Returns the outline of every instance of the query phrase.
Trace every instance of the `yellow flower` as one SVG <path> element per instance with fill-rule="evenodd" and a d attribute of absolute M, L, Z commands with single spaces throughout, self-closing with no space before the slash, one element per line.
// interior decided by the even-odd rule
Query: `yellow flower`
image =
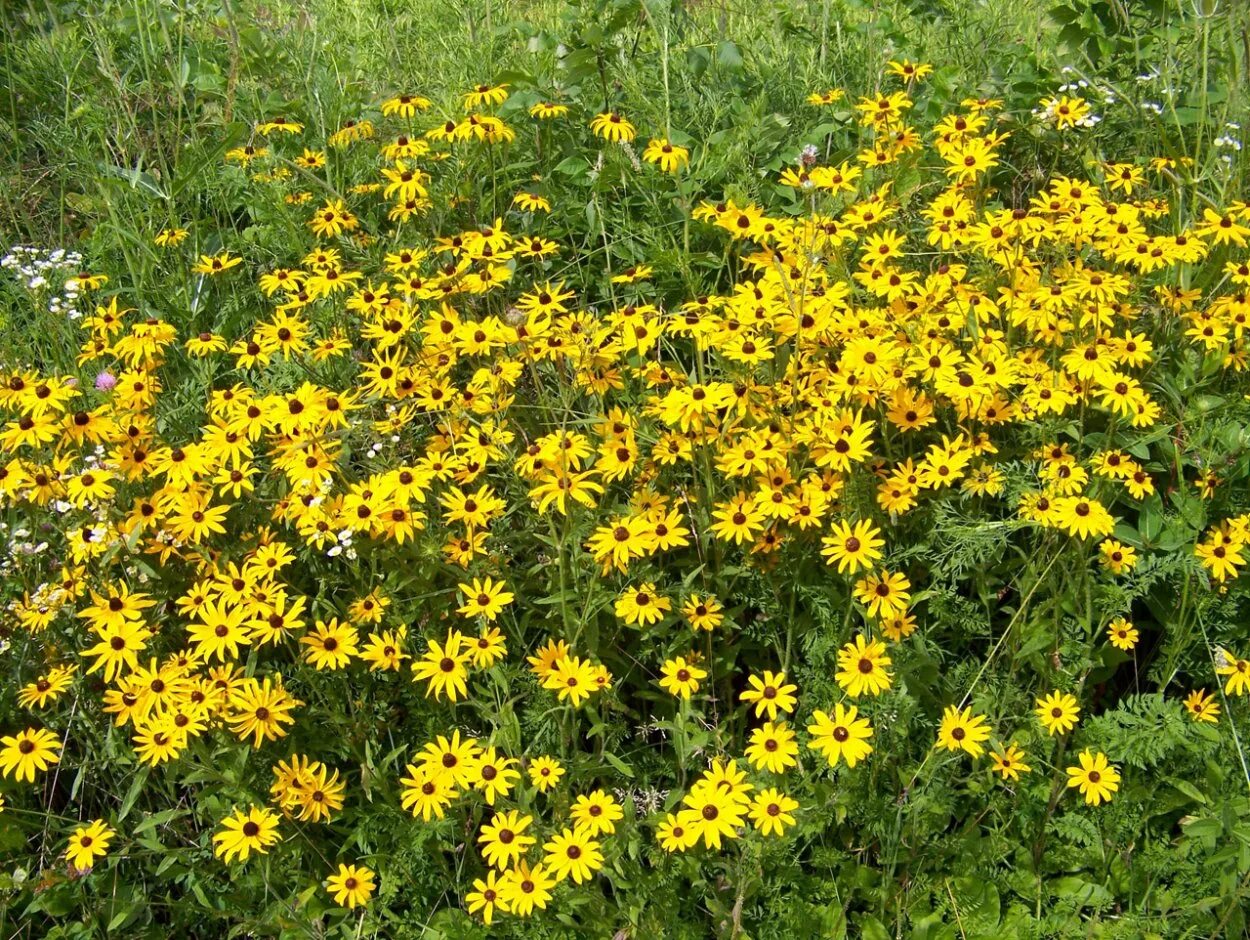
<path fill-rule="evenodd" d="M 107 854 L 109 842 L 117 833 L 101 819 L 97 819 L 87 826 L 78 828 L 70 837 L 66 856 L 72 868 L 79 871 L 89 870 L 93 867 L 95 860 Z"/>
<path fill-rule="evenodd" d="M 602 867 L 604 862 L 599 843 L 584 829 L 567 827 L 544 844 L 545 855 L 543 864 L 559 881 L 570 877 L 577 885 L 589 880 Z"/>
<path fill-rule="evenodd" d="M 529 764 L 527 771 L 533 786 L 540 792 L 546 792 L 558 785 L 560 779 L 565 773 L 565 769 L 557 759 L 547 756 L 540 756 L 533 759 Z"/>
<path fill-rule="evenodd" d="M 831 566 L 836 564 L 838 572 L 854 574 L 862 569 L 871 567 L 875 561 L 881 558 L 880 548 L 884 545 L 880 530 L 868 520 L 859 520 L 853 523 L 841 520 L 833 522 L 830 534 L 823 537 L 821 554 Z"/>
<path fill-rule="evenodd" d="M 591 122 L 591 129 L 598 136 L 610 142 L 628 142 L 633 140 L 637 134 L 635 126 L 617 112 L 604 112 L 596 116 Z"/>
<path fill-rule="evenodd" d="M 1134 649 L 1139 639 L 1139 632 L 1130 621 L 1122 617 L 1118 617 L 1111 621 L 1108 626 L 1107 631 L 1110 642 L 1115 648 L 1126 652 Z"/>
<path fill-rule="evenodd" d="M 947 706 L 944 712 L 938 735 L 938 745 L 948 751 L 964 750 L 975 758 L 984 753 L 981 743 L 989 738 L 991 730 L 986 724 L 986 717 L 974 715 L 970 706 L 961 710 L 953 706 Z"/>
<path fill-rule="evenodd" d="M 1221 709 L 1219 702 L 1215 700 L 1214 696 L 1207 693 L 1204 688 L 1190 692 L 1183 704 L 1193 720 L 1201 722 L 1216 723 Z"/>
<path fill-rule="evenodd" d="M 688 700 L 693 692 L 697 691 L 699 687 L 699 681 L 707 676 L 707 672 L 694 665 L 684 657 L 679 656 L 664 662 L 661 670 L 662 676 L 659 681 L 660 686 L 674 696 Z"/>
<path fill-rule="evenodd" d="M 793 711 L 796 701 L 794 693 L 797 689 L 796 685 L 786 683 L 786 676 L 784 672 L 774 673 L 765 669 L 762 675 L 751 675 L 748 680 L 749 688 L 741 693 L 741 701 L 755 704 L 755 713 L 757 717 L 766 714 L 770 720 L 776 720 L 778 709 L 788 714 Z"/>
<path fill-rule="evenodd" d="M 1032 768 L 1025 763 L 1025 753 L 1013 744 L 999 750 L 992 751 L 990 757 L 993 764 L 992 770 L 1000 775 L 1004 781 L 1019 779 L 1021 773 L 1029 773 Z"/>
<path fill-rule="evenodd" d="M 751 804 L 750 817 L 756 829 L 766 836 L 783 835 L 786 828 L 795 824 L 795 819 L 792 814 L 799 806 L 798 802 L 775 788 L 767 788 L 759 792 Z"/>
<path fill-rule="evenodd" d="M 1087 748 L 1078 756 L 1079 766 L 1071 766 L 1066 769 L 1068 776 L 1067 787 L 1078 788 L 1088 804 L 1096 806 L 1105 801 L 1109 801 L 1119 787 L 1120 776 L 1117 770 L 1109 764 L 1105 755 L 1100 752 L 1092 754 Z"/>
<path fill-rule="evenodd" d="M 237 256 L 233 256 L 226 252 L 214 256 L 202 255 L 197 263 L 192 268 L 193 273 L 209 275 L 214 275 L 222 273 L 241 264 L 243 259 Z"/>
<path fill-rule="evenodd" d="M 635 587 L 628 588 L 617 600 L 615 606 L 615 614 L 629 625 L 646 626 L 660 622 L 672 608 L 672 602 L 669 598 L 658 593 L 654 584 L 650 582 L 645 582 Z"/>
<path fill-rule="evenodd" d="M 433 694 L 437 700 L 445 694 L 451 703 L 467 696 L 467 662 L 470 657 L 470 651 L 461 648 L 463 637 L 458 631 L 449 631 L 446 641 L 442 644 L 436 639 L 429 640 L 426 653 L 422 659 L 413 663 L 413 681 L 424 680 L 428 683 L 425 695 Z"/>
<path fill-rule="evenodd" d="M 457 612 L 468 618 L 481 616 L 493 622 L 504 608 L 513 602 L 514 594 L 505 590 L 507 584 L 502 580 L 495 582 L 488 576 L 484 581 L 474 578 L 472 584 L 460 583 L 458 586 L 466 601 Z"/>
<path fill-rule="evenodd" d="M 672 144 L 665 138 L 652 138 L 643 152 L 643 159 L 649 163 L 658 164 L 663 172 L 670 173 L 676 173 L 685 165 L 689 163 L 689 149 Z"/>
<path fill-rule="evenodd" d="M 1218 649 L 1216 657 L 1217 667 L 1216 671 L 1218 675 L 1228 677 L 1224 690 L 1226 695 L 1242 695 L 1250 691 L 1250 660 L 1239 658 L 1222 649 Z"/>
<path fill-rule="evenodd" d="M 808 726 L 809 742 L 808 747 L 824 755 L 831 765 L 836 767 L 839 760 L 845 760 L 848 767 L 852 768 L 874 750 L 868 742 L 874 732 L 868 719 L 859 717 L 856 706 L 847 707 L 837 702 L 832 717 L 820 709 L 813 712 L 813 723 Z"/>
<path fill-rule="evenodd" d="M 213 840 L 216 844 L 214 853 L 229 863 L 236 859 L 245 862 L 251 853 L 266 854 L 270 846 L 278 841 L 278 819 L 269 809 L 252 806 L 247 813 L 237 810 L 223 821 L 221 830 L 214 834 Z"/>
<path fill-rule="evenodd" d="M 159 247 L 174 247 L 180 244 L 189 234 L 187 229 L 175 227 L 161 230 L 153 239 L 154 243 Z"/>
<path fill-rule="evenodd" d="M 772 773 L 783 773 L 790 768 L 797 765 L 798 746 L 793 732 L 784 721 L 776 723 L 769 721 L 752 731 L 749 744 L 745 750 L 745 756 L 752 766 L 758 770 L 766 770 Z"/>
<path fill-rule="evenodd" d="M 368 902 L 376 888 L 375 873 L 366 867 L 340 863 L 338 871 L 327 879 L 326 884 L 327 891 L 338 906 L 352 909 Z"/>
<path fill-rule="evenodd" d="M 0 767 L 5 777 L 14 775 L 18 781 L 34 781 L 36 771 L 45 771 L 52 764 L 59 762 L 60 757 L 57 752 L 61 746 L 60 740 L 48 730 L 29 728 L 15 735 L 0 737 Z"/>
<path fill-rule="evenodd" d="M 1039 719 L 1050 735 L 1066 733 L 1076 726 L 1080 712 L 1077 700 L 1069 693 L 1055 691 L 1047 696 L 1037 699 L 1036 710 Z"/>
<path fill-rule="evenodd" d="M 465 900 L 470 913 L 481 915 L 485 925 L 492 925 L 495 910 L 505 913 L 511 912 L 507 900 L 501 893 L 505 885 L 505 879 L 501 878 L 495 870 L 490 869 L 484 879 L 474 879 L 473 891 L 466 893 Z"/>
<path fill-rule="evenodd" d="M 891 664 L 891 658 L 886 654 L 884 644 L 876 640 L 870 641 L 861 633 L 853 642 L 846 645 L 838 652 L 837 659 L 840 671 L 834 676 L 841 688 L 854 698 L 864 694 L 877 695 L 891 687 L 891 677 L 886 667 Z"/>
<path fill-rule="evenodd" d="M 540 119 L 547 120 L 566 115 L 569 110 L 568 106 L 562 104 L 543 101 L 532 105 L 529 110 L 529 114 L 533 117 Z"/>

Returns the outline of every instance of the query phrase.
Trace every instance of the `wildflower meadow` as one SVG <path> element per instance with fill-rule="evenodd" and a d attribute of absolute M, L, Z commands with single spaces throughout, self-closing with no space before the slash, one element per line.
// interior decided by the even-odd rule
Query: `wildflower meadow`
<path fill-rule="evenodd" d="M 1245 157 L 1250 19 L 1229 0 L 1054 0 L 1048 5 L 966 0 L 462 0 L 15 0 L 0 11 L 0 937 L 11 938 L 859 938 L 1244 937 L 1250 929 L 1250 177 Z"/>

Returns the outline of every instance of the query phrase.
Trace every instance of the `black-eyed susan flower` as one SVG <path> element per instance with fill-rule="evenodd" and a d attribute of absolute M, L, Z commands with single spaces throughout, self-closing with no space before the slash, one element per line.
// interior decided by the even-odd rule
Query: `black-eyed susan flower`
<path fill-rule="evenodd" d="M 548 120 L 567 115 L 569 111 L 569 107 L 563 104 L 546 101 L 540 101 L 531 106 L 528 113 L 533 117 L 543 120 Z"/>
<path fill-rule="evenodd" d="M 692 835 L 695 840 L 702 840 L 706 848 L 720 849 L 724 841 L 740 838 L 740 829 L 748 812 L 750 802 L 747 797 L 718 787 L 704 779 L 697 782 L 683 798 L 682 803 L 685 808 L 678 814 L 679 821 Z"/>
<path fill-rule="evenodd" d="M 579 827 L 592 835 L 609 834 L 615 831 L 616 823 L 623 818 L 623 811 L 619 803 L 609 794 L 600 789 L 587 794 L 579 795 L 574 802 L 569 812 Z"/>
<path fill-rule="evenodd" d="M 326 890 L 338 906 L 351 910 L 368 902 L 377 887 L 375 873 L 366 866 L 340 863 L 338 870 L 326 879 Z"/>
<path fill-rule="evenodd" d="M 1139 631 L 1130 621 L 1123 617 L 1117 617 L 1108 624 L 1107 631 L 1108 639 L 1115 648 L 1125 652 L 1133 651 L 1139 639 Z"/>
<path fill-rule="evenodd" d="M 1136 551 L 1133 547 L 1122 543 L 1115 539 L 1106 539 L 1099 545 L 1100 560 L 1106 570 L 1116 575 L 1128 573 L 1136 566 L 1138 559 Z"/>
<path fill-rule="evenodd" d="M 550 213 L 552 208 L 549 199 L 527 191 L 523 191 L 515 194 L 512 201 L 514 205 L 526 212 L 537 212 Z"/>
<path fill-rule="evenodd" d="M 13 775 L 19 781 L 34 782 L 36 772 L 46 771 L 50 765 L 59 762 L 61 743 L 57 736 L 46 729 L 27 728 L 17 734 L 0 738 L 0 769 L 6 777 Z"/>
<path fill-rule="evenodd" d="M 508 810 L 494 815 L 489 822 L 482 826 L 476 841 L 482 847 L 481 852 L 487 863 L 500 870 L 504 870 L 525 856 L 529 847 L 535 844 L 536 838 L 525 833 L 533 822 L 533 817 L 515 810 Z"/>
<path fill-rule="evenodd" d="M 420 95 L 408 93 L 404 93 L 385 100 L 381 105 L 381 111 L 384 116 L 397 116 L 403 118 L 410 118 L 423 111 L 428 110 L 431 106 L 430 100 Z"/>
<path fill-rule="evenodd" d="M 610 142 L 631 142 L 636 136 L 637 131 L 633 124 L 617 112 L 605 112 L 597 115 L 592 120 L 590 125 L 594 134 Z"/>
<path fill-rule="evenodd" d="M 1031 767 L 1025 762 L 1026 754 L 1014 744 L 990 751 L 993 772 L 998 773 L 1003 780 L 1018 780 L 1021 774 L 1031 772 Z"/>
<path fill-rule="evenodd" d="M 777 774 L 786 772 L 790 768 L 797 765 L 798 747 L 793 730 L 784 721 L 776 722 L 768 721 L 752 731 L 748 745 L 744 752 L 747 759 L 755 769 Z"/>
<path fill-rule="evenodd" d="M 1250 691 L 1250 660 L 1240 658 L 1223 649 L 1218 649 L 1216 656 L 1216 674 L 1227 677 L 1224 690 L 1225 694 L 1235 696 L 1245 694 Z"/>
<path fill-rule="evenodd" d="M 26 708 L 43 708 L 57 700 L 71 684 L 77 667 L 73 665 L 55 667 L 43 676 L 23 687 L 18 693 L 18 703 Z"/>
<path fill-rule="evenodd" d="M 552 889 L 557 885 L 557 880 L 541 862 L 531 867 L 526 861 L 519 861 L 515 868 L 509 869 L 501 880 L 502 896 L 510 913 L 522 917 L 529 916 L 536 909 L 545 909 L 552 896 Z"/>
<path fill-rule="evenodd" d="M 892 664 L 884 644 L 877 640 L 870 640 L 861 633 L 854 640 L 841 648 L 837 655 L 839 670 L 834 678 L 844 691 L 854 699 L 865 694 L 878 695 L 890 687 L 892 680 L 888 668 Z"/>
<path fill-rule="evenodd" d="M 192 266 L 192 272 L 197 274 L 214 275 L 220 274 L 242 264 L 243 257 L 232 255 L 228 252 L 224 252 L 217 255 L 201 255 L 199 261 Z"/>
<path fill-rule="evenodd" d="M 177 227 L 162 229 L 153 239 L 154 244 L 161 248 L 175 247 L 183 242 L 187 237 L 189 233 L 188 229 Z"/>
<path fill-rule="evenodd" d="M 660 622 L 672 608 L 672 601 L 666 596 L 658 592 L 654 583 L 644 582 L 628 589 L 619 596 L 615 604 L 615 614 L 629 625 L 643 627 Z"/>
<path fill-rule="evenodd" d="M 748 679 L 748 688 L 741 693 L 740 698 L 743 702 L 754 705 L 756 716 L 768 715 L 769 720 L 776 720 L 779 710 L 787 714 L 792 713 L 797 700 L 794 694 L 797 690 L 797 685 L 786 682 L 786 672 L 774 672 L 766 670 L 761 674 L 752 674 Z"/>
<path fill-rule="evenodd" d="M 279 840 L 278 819 L 268 808 L 251 806 L 246 813 L 237 809 L 222 822 L 222 828 L 212 836 L 215 844 L 214 854 L 228 863 L 237 860 L 243 862 L 253 853 L 266 854 L 269 848 Z"/>
<path fill-rule="evenodd" d="M 787 828 L 795 824 L 794 812 L 799 806 L 798 802 L 788 795 L 772 787 L 760 791 L 752 801 L 749 816 L 755 828 L 765 836 L 782 836 Z"/>
<path fill-rule="evenodd" d="M 664 138 L 651 138 L 642 154 L 644 161 L 658 165 L 664 173 L 677 173 L 681 168 L 689 163 L 689 149 L 673 144 Z"/>
<path fill-rule="evenodd" d="M 449 631 L 445 642 L 434 639 L 428 640 L 425 656 L 413 663 L 413 681 L 423 680 L 427 683 L 426 696 L 432 695 L 437 699 L 445 695 L 452 703 L 467 696 L 468 663 L 472 652 L 464 646 L 462 634 L 457 631 Z"/>
<path fill-rule="evenodd" d="M 504 609 L 513 602 L 515 595 L 505 589 L 508 585 L 502 580 L 496 581 L 489 577 L 482 580 L 473 577 L 471 584 L 462 583 L 458 585 L 465 601 L 456 611 L 467 618 L 482 617 L 493 622 Z"/>
<path fill-rule="evenodd" d="M 690 594 L 682 605 L 681 612 L 692 628 L 696 630 L 713 631 L 724 622 L 723 607 L 714 595 Z"/>
<path fill-rule="evenodd" d="M 1110 764 L 1104 754 L 1086 749 L 1078 755 L 1079 765 L 1066 768 L 1068 777 L 1067 784 L 1068 788 L 1077 788 L 1084 797 L 1087 804 L 1094 806 L 1111 799 L 1113 794 L 1119 789 L 1120 775 L 1116 768 Z"/>
<path fill-rule="evenodd" d="M 457 795 L 457 789 L 451 778 L 441 773 L 433 766 L 427 764 L 417 766 L 410 763 L 406 765 L 407 776 L 400 779 L 401 788 L 400 801 L 403 808 L 427 822 L 433 818 L 442 819 L 453 798 Z"/>
<path fill-rule="evenodd" d="M 881 548 L 884 544 L 880 531 L 870 520 L 863 519 L 853 522 L 840 520 L 833 523 L 829 534 L 823 537 L 821 554 L 831 566 L 836 565 L 838 572 L 854 574 L 864 568 L 870 568 L 876 560 L 881 558 Z"/>
<path fill-rule="evenodd" d="M 566 655 L 556 660 L 550 671 L 542 680 L 543 687 L 556 692 L 559 701 L 568 701 L 574 708 L 578 708 L 592 694 L 600 690 L 599 671 L 593 663 L 578 656 Z"/>
<path fill-rule="evenodd" d="M 1185 707 L 1187 712 L 1194 721 L 1212 723 L 1217 723 L 1221 707 L 1218 701 L 1204 689 L 1198 689 L 1189 693 L 1184 702 Z"/>
<path fill-rule="evenodd" d="M 868 742 L 873 736 L 873 730 L 868 719 L 859 716 L 857 708 L 836 703 L 832 716 L 821 710 L 814 710 L 811 723 L 807 729 L 809 736 L 808 747 L 822 754 L 831 766 L 836 766 L 841 759 L 851 768 L 872 753 L 873 747 Z"/>
<path fill-rule="evenodd" d="M 567 827 L 543 844 L 545 854 L 543 864 L 558 881 L 570 877 L 577 885 L 586 882 L 603 866 L 604 861 L 600 844 L 584 829 Z"/>
<path fill-rule="evenodd" d="M 965 751 L 973 757 L 979 757 L 983 752 L 982 743 L 989 738 L 991 731 L 984 716 L 974 714 L 971 707 L 960 709 L 954 706 L 946 706 L 938 734 L 938 746 L 949 751 Z"/>
<path fill-rule="evenodd" d="M 72 868 L 77 871 L 86 871 L 91 869 L 97 860 L 107 854 L 110 841 L 115 837 L 116 833 L 103 819 L 96 819 L 86 826 L 77 828 L 70 837 L 65 856 Z"/>
<path fill-rule="evenodd" d="M 679 656 L 665 661 L 661 668 L 661 678 L 657 681 L 664 690 L 677 697 L 688 700 L 692 694 L 698 690 L 700 681 L 708 676 L 706 670 L 700 668 L 685 657 Z"/>
<path fill-rule="evenodd" d="M 1065 734 L 1075 727 L 1079 718 L 1080 710 L 1076 698 L 1070 694 L 1056 690 L 1046 696 L 1037 699 L 1035 711 L 1040 721 L 1049 735 Z"/>
<path fill-rule="evenodd" d="M 510 913 L 508 902 L 501 894 L 505 882 L 493 868 L 486 872 L 485 878 L 475 879 L 473 883 L 473 890 L 465 894 L 465 902 L 469 913 L 480 915 L 485 925 L 490 926 L 493 922 L 495 912 Z"/>

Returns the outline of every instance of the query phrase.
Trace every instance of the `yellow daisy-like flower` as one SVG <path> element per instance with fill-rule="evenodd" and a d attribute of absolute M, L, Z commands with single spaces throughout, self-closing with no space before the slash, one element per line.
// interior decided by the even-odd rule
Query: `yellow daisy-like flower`
<path fill-rule="evenodd" d="M 515 595 L 505 590 L 507 584 L 502 580 L 495 582 L 488 576 L 484 581 L 474 578 L 471 584 L 461 583 L 458 586 L 465 599 L 465 603 L 456 610 L 468 619 L 478 616 L 484 617 L 489 621 L 494 621 L 506 606 L 512 603 Z"/>
<path fill-rule="evenodd" d="M 980 757 L 983 752 L 982 743 L 989 738 L 991 731 L 984 716 L 974 715 L 971 707 L 966 707 L 962 711 L 954 706 L 947 706 L 944 712 L 938 735 L 938 746 L 949 751 L 965 751 L 973 757 Z"/>
<path fill-rule="evenodd" d="M 1184 701 L 1184 706 L 1193 720 L 1201 722 L 1216 723 L 1221 709 L 1220 703 L 1204 689 L 1191 691 Z"/>
<path fill-rule="evenodd" d="M 340 864 L 337 872 L 329 877 L 326 882 L 326 888 L 336 904 L 349 910 L 366 903 L 370 898 L 376 889 L 375 872 L 364 866 Z"/>
<path fill-rule="evenodd" d="M 681 168 L 689 163 L 689 152 L 687 148 L 675 145 L 663 138 L 652 138 L 644 150 L 642 156 L 645 161 L 659 165 L 662 170 L 667 173 L 677 173 Z"/>
<path fill-rule="evenodd" d="M 707 676 L 707 671 L 699 668 L 684 657 L 680 656 L 666 661 L 662 667 L 659 685 L 672 695 L 688 700 L 698 689 L 700 680 Z"/>
<path fill-rule="evenodd" d="M 637 132 L 635 126 L 617 112 L 606 112 L 596 115 L 591 122 L 591 129 L 598 136 L 610 142 L 629 142 L 635 139 Z"/>
<path fill-rule="evenodd" d="M 229 863 L 234 860 L 246 861 L 251 853 L 266 854 L 271 845 L 278 841 L 278 817 L 266 808 L 251 806 L 247 813 L 237 810 L 223 821 L 223 828 L 214 834 L 215 854 Z"/>
<path fill-rule="evenodd" d="M 1109 801 L 1119 787 L 1120 775 L 1101 752 L 1092 753 L 1087 748 L 1078 756 L 1079 766 L 1071 766 L 1066 769 L 1068 776 L 1067 787 L 1078 788 L 1089 805 L 1098 806 L 1101 802 Z"/>
<path fill-rule="evenodd" d="M 1122 616 L 1111 621 L 1107 629 L 1108 639 L 1115 648 L 1126 652 L 1134 649 L 1139 639 L 1139 632 L 1132 623 Z"/>
<path fill-rule="evenodd" d="M 16 735 L 0 738 L 0 769 L 5 777 L 14 775 L 18 781 L 34 782 L 36 771 L 45 771 L 51 764 L 59 762 L 61 743 L 55 734 L 45 729 L 27 728 Z"/>
<path fill-rule="evenodd" d="M 543 101 L 530 106 L 529 114 L 533 117 L 543 120 L 548 120 L 566 115 L 569 113 L 569 106 L 562 104 Z"/>
<path fill-rule="evenodd" d="M 70 837 L 66 856 L 72 868 L 79 871 L 92 869 L 96 859 L 107 854 L 109 842 L 117 833 L 101 819 L 97 819 L 87 826 L 78 828 Z"/>
<path fill-rule="evenodd" d="M 892 680 L 887 668 L 891 663 L 884 644 L 876 640 L 869 640 L 861 633 L 855 640 L 842 648 L 837 655 L 839 670 L 835 678 L 841 688 L 854 698 L 867 694 L 875 696 L 888 689 Z"/>
<path fill-rule="evenodd" d="M 1039 719 L 1050 735 L 1066 733 L 1076 726 L 1079 718 L 1080 710 L 1076 698 L 1068 693 L 1055 691 L 1047 696 L 1037 699 L 1036 712 Z"/>
<path fill-rule="evenodd" d="M 748 680 L 749 688 L 741 693 L 741 701 L 755 705 L 756 717 L 767 714 L 769 720 L 776 720 L 778 710 L 788 713 L 793 712 L 796 700 L 794 693 L 798 690 L 795 684 L 786 684 L 786 673 L 765 670 L 762 675 L 751 675 Z"/>
<path fill-rule="evenodd" d="M 992 751 L 990 757 L 993 764 L 992 770 L 1000 775 L 1004 781 L 1009 780 L 1018 780 L 1021 774 L 1030 772 L 1032 768 L 1025 762 L 1025 753 L 1013 744 L 1000 750 Z"/>

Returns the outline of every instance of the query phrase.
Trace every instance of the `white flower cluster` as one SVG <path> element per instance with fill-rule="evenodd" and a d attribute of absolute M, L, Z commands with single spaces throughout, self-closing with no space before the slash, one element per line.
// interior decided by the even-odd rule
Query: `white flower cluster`
<path fill-rule="evenodd" d="M 1226 148 L 1239 153 L 1243 147 L 1239 137 L 1232 136 L 1235 132 L 1239 132 L 1241 128 L 1239 123 L 1233 122 L 1226 122 L 1224 129 L 1224 133 L 1214 139 L 1213 143 L 1216 148 Z M 1226 154 L 1221 157 L 1227 162 L 1231 162 L 1232 154 Z"/>
<path fill-rule="evenodd" d="M 358 557 L 356 549 L 353 546 L 353 530 L 349 528 L 345 528 L 338 533 L 336 543 L 329 548 L 326 553 L 328 557 L 337 557 L 341 555 L 350 560 L 354 560 Z"/>
<path fill-rule="evenodd" d="M 14 560 L 19 557 L 26 557 L 41 554 L 49 548 L 47 540 L 33 541 L 31 531 L 24 527 L 10 528 L 4 523 L 0 521 L 0 545 L 5 546 L 0 554 L 0 575 L 7 575 L 14 568 Z"/>
<path fill-rule="evenodd" d="M 1163 74 L 1159 66 L 1153 66 L 1147 71 L 1137 75 L 1136 80 L 1139 85 L 1149 85 L 1156 86 L 1153 90 L 1169 101 L 1175 98 L 1176 88 L 1167 83 L 1158 84 Z M 1142 101 L 1141 108 L 1144 112 L 1157 116 L 1162 115 L 1165 110 L 1165 105 L 1158 101 Z"/>
<path fill-rule="evenodd" d="M 54 315 L 65 315 L 72 319 L 77 319 L 82 315 L 77 306 L 80 293 L 79 284 L 75 276 L 81 269 L 83 259 L 79 253 L 60 248 L 48 249 L 20 245 L 11 247 L 0 261 L 0 269 L 12 271 L 29 291 L 47 304 L 47 310 Z"/>

